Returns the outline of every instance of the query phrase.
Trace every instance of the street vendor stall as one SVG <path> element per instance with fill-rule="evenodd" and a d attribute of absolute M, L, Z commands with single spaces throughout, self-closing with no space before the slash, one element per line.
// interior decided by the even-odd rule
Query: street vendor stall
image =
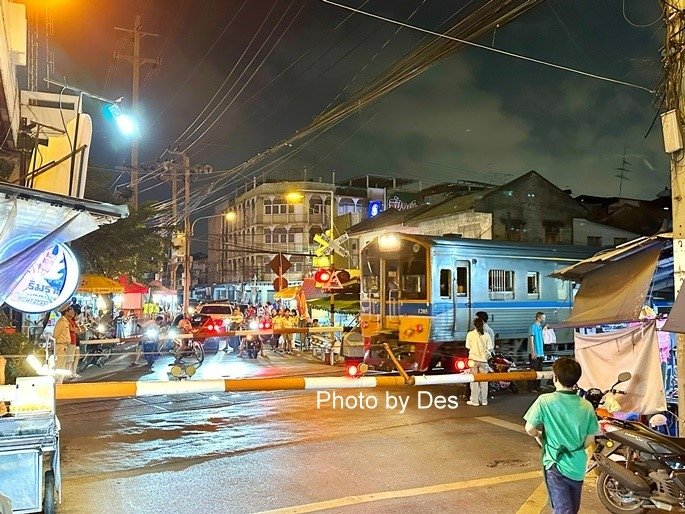
<path fill-rule="evenodd" d="M 0 418 L 0 493 L 11 501 L 13 512 L 29 513 L 40 512 L 52 514 L 58 501 L 61 490 L 59 439 L 59 422 L 55 414 L 54 378 L 50 376 L 17 378 L 16 386 L 3 386 L 0 390 L 0 401 L 9 402 L 9 414 Z"/>

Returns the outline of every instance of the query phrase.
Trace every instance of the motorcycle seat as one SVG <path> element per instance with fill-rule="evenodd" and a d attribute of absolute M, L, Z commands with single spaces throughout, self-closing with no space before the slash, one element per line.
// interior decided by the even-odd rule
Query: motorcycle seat
<path fill-rule="evenodd" d="M 685 438 L 679 437 L 673 437 L 665 435 L 641 423 L 635 422 L 629 423 L 633 428 L 645 433 L 657 442 L 667 448 L 679 449 L 681 453 L 685 454 Z"/>

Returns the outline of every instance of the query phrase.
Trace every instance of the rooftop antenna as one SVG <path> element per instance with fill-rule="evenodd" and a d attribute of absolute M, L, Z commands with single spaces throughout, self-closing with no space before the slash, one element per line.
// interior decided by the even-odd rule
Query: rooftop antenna
<path fill-rule="evenodd" d="M 620 167 L 615 169 L 621 173 L 619 174 L 613 175 L 621 180 L 619 182 L 619 187 L 618 198 L 621 199 L 622 189 L 622 185 L 624 180 L 629 181 L 630 179 L 624 175 L 627 173 L 630 173 L 630 170 L 625 167 L 632 164 L 626 160 L 626 153 L 627 147 L 624 147 L 622 159 L 622 163 Z"/>

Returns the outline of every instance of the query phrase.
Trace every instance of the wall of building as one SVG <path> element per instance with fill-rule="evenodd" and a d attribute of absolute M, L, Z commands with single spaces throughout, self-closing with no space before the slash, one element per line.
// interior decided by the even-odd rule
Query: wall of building
<path fill-rule="evenodd" d="M 0 141 L 5 144 L 10 141 L 16 145 L 20 117 L 19 106 L 19 88 L 16 76 L 16 66 L 27 66 L 27 28 L 26 9 L 25 5 L 4 0 L 0 0 L 0 83 L 4 98 L 4 102 L 7 112 L 3 116 L 2 123 L 3 127 L 11 126 L 6 142 Z"/>
<path fill-rule="evenodd" d="M 272 258 L 281 251 L 291 261 L 292 267 L 284 276 L 291 283 L 299 280 L 311 270 L 309 256 L 319 244 L 313 242 L 313 236 L 330 228 L 331 192 L 335 191 L 336 185 L 301 181 L 266 183 L 254 187 L 233 200 L 227 201 L 218 208 L 218 212 L 232 211 L 236 215 L 230 222 L 220 217 L 210 227 L 209 240 L 217 242 L 208 251 L 208 276 L 215 283 L 269 282 L 276 277 L 268 265 Z M 367 198 L 335 194 L 334 217 L 346 215 L 360 220 L 366 210 Z M 301 203 L 292 204 L 286 201 L 285 195 L 292 191 L 301 192 L 303 196 Z"/>
<path fill-rule="evenodd" d="M 573 244 L 573 218 L 585 216 L 586 211 L 578 202 L 536 173 L 531 172 L 508 184 L 497 188 L 475 203 L 475 212 L 492 212 L 493 239 L 555 244 Z"/>
<path fill-rule="evenodd" d="M 456 214 L 422 221 L 418 223 L 419 233 L 430 235 L 461 234 L 463 238 L 486 239 L 492 239 L 492 214 L 479 212 L 463 212 Z"/>
<path fill-rule="evenodd" d="M 639 235 L 628 231 L 612 227 L 580 218 L 573 219 L 573 244 L 578 245 L 596 246 L 598 247 L 615 246 L 640 236 Z"/>

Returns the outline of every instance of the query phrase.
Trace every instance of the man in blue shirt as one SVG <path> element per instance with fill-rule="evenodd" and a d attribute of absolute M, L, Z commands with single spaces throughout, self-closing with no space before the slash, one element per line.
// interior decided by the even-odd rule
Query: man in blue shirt
<path fill-rule="evenodd" d="M 529 345 L 530 358 L 531 368 L 537 371 L 541 371 L 543 366 L 544 356 L 543 329 L 543 325 L 545 321 L 545 315 L 542 311 L 535 314 L 535 321 L 532 325 L 530 330 Z M 529 387 L 534 391 L 539 391 L 540 387 L 540 381 L 533 381 L 529 383 Z"/>

